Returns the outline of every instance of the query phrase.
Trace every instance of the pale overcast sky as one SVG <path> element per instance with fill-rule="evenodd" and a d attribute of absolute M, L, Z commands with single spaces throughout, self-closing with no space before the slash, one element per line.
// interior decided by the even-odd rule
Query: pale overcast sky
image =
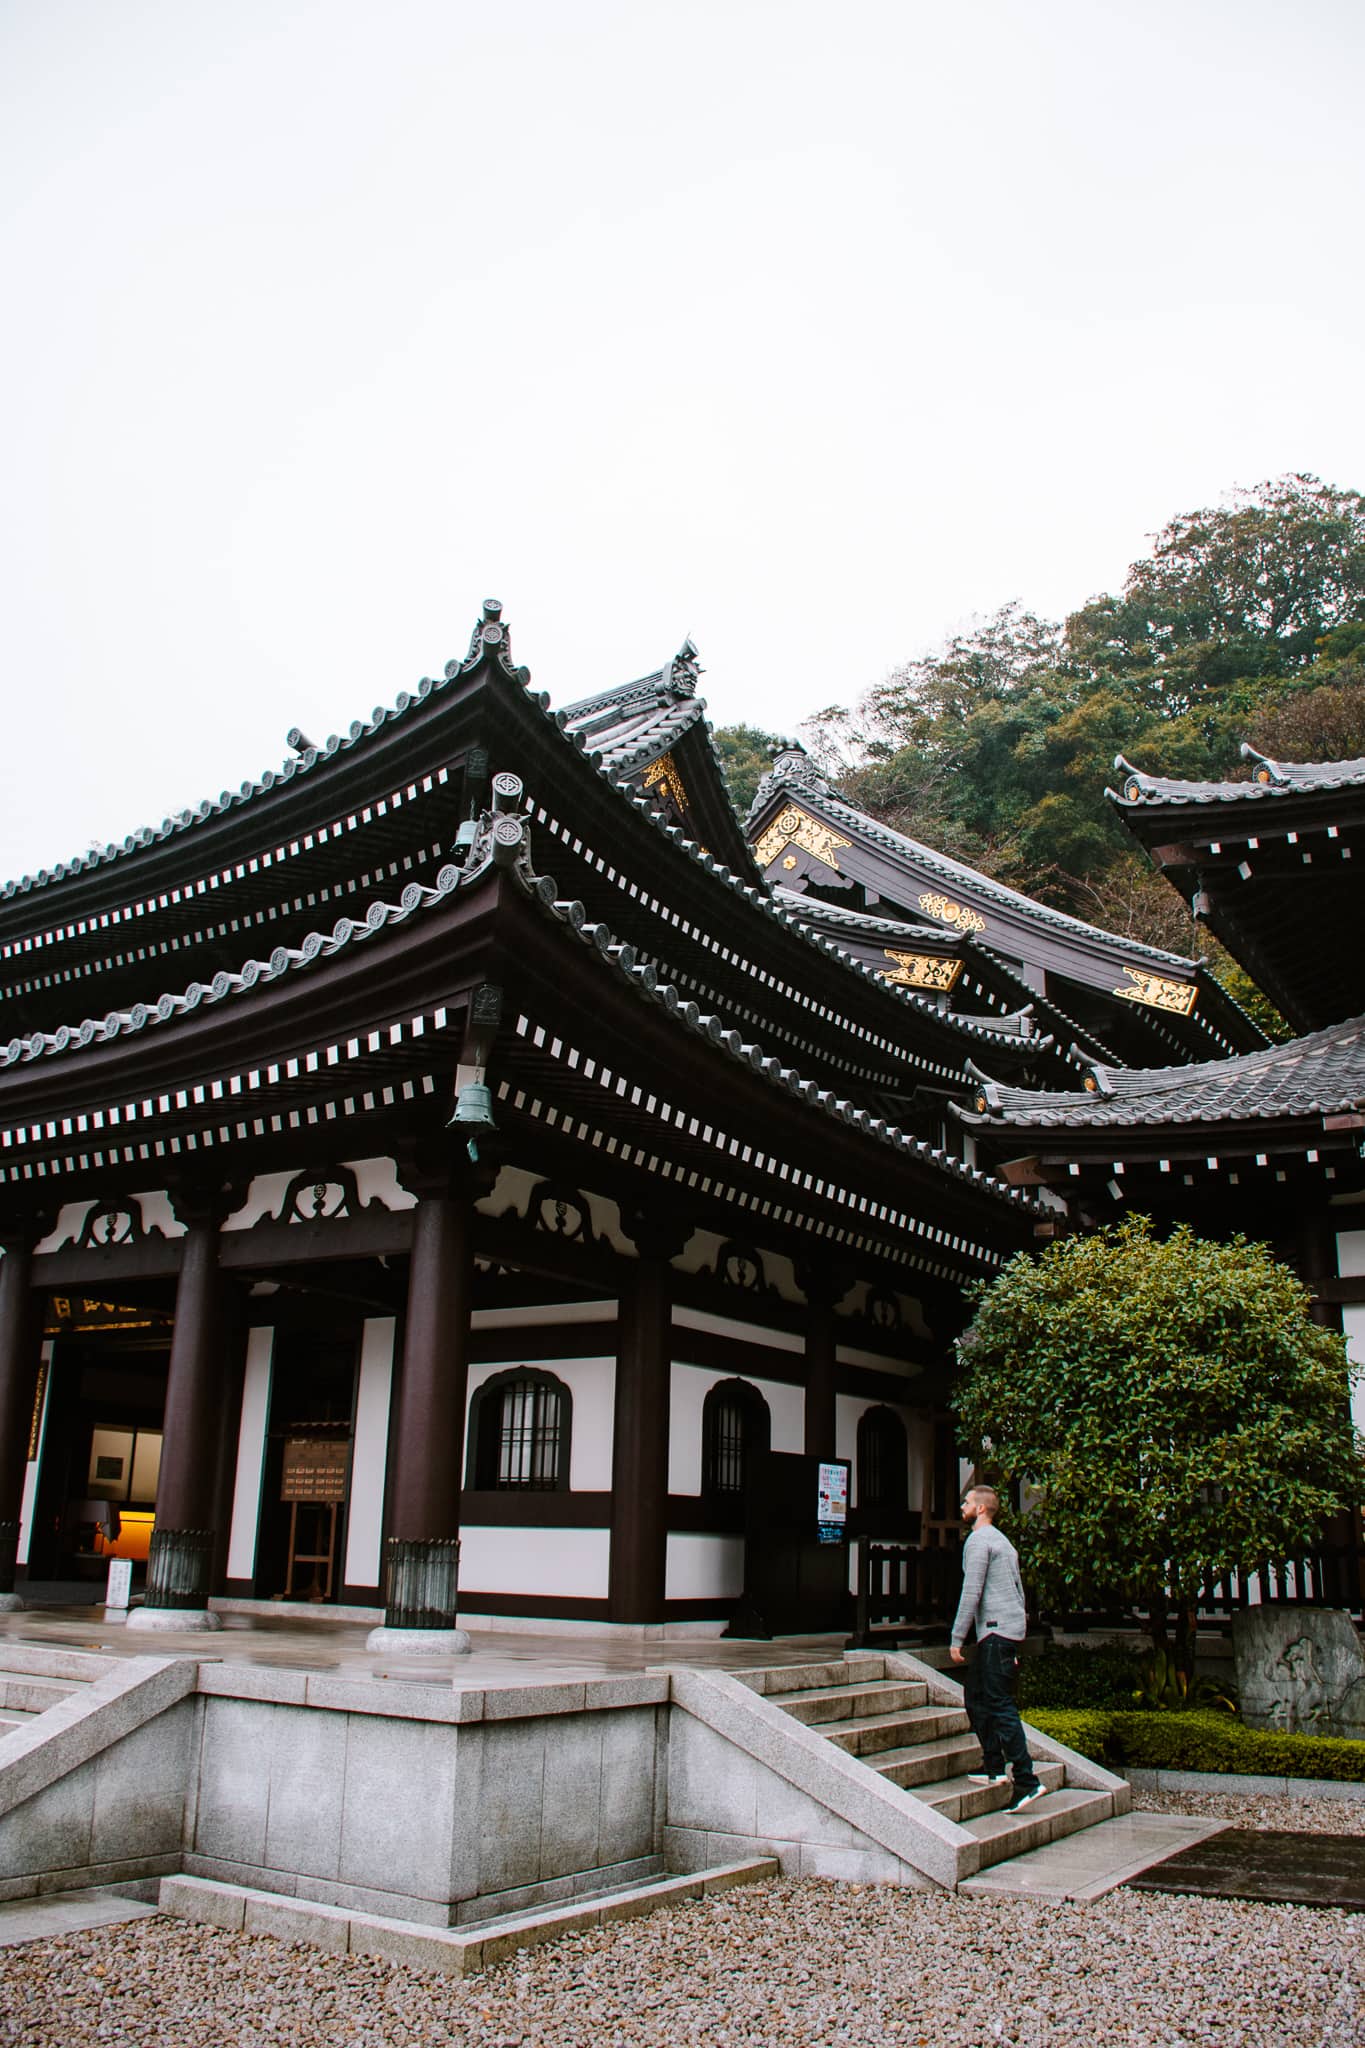
<path fill-rule="evenodd" d="M 1356 0 L 899 0 L 484 0 L 233 0 L 4 0 L 0 8 L 0 370 L 7 413 L 0 464 L 0 667 L 5 691 L 0 876 L 37 870 L 280 764 L 294 722 L 321 741 L 462 652 L 484 595 L 504 600 L 515 654 L 559 703 L 647 672 L 694 635 L 714 720 L 787 728 L 1010 597 L 1058 614 L 1113 586 L 1166 517 L 1290 468 L 1364 486 L 1361 108 L 1365 11 Z"/>

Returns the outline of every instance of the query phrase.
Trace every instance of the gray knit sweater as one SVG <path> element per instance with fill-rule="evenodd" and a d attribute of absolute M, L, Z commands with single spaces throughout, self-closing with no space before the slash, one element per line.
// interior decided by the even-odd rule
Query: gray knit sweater
<path fill-rule="evenodd" d="M 1026 1609 L 1017 1553 L 1013 1545 L 993 1524 L 982 1522 L 973 1529 L 963 1548 L 963 1587 L 952 1631 L 952 1645 L 961 1647 L 974 1623 L 977 1641 L 992 1633 L 1013 1641 L 1023 1641 L 1027 1632 Z"/>

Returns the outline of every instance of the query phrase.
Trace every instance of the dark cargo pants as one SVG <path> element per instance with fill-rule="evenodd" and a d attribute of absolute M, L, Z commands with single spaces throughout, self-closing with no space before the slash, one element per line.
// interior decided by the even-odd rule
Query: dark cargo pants
<path fill-rule="evenodd" d="M 991 1775 L 1003 1775 L 1007 1759 L 1011 1766 L 1016 1794 L 1033 1789 L 1039 1782 L 1029 1755 L 1025 1731 L 1012 1693 L 1023 1645 L 995 1634 L 988 1634 L 977 1642 L 964 1682 L 964 1707 L 983 1753 L 984 1767 Z"/>

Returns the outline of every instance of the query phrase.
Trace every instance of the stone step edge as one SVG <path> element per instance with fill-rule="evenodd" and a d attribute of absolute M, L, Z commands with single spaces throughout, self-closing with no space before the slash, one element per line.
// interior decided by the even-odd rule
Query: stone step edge
<path fill-rule="evenodd" d="M 51 1647 L 18 1641 L 0 1632 L 0 1677 L 35 1677 L 67 1680 L 78 1683 L 97 1679 L 118 1663 L 119 1659 L 102 1651 L 90 1651 L 55 1645 Z"/>
<path fill-rule="evenodd" d="M 663 1907 L 716 1894 L 779 1874 L 776 1858 L 756 1857 L 630 1886 L 581 1902 L 567 1902 L 454 1929 L 363 1913 L 252 1888 L 188 1876 L 170 1876 L 161 1881 L 159 1903 L 162 1913 L 229 1931 L 259 1934 L 315 1945 L 337 1954 L 361 1954 L 462 1976 L 481 1970 L 518 1952 L 573 1932 L 641 1916 Z"/>

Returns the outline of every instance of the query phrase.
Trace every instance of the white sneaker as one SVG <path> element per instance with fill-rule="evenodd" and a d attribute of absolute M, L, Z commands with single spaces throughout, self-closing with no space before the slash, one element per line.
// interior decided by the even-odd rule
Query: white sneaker
<path fill-rule="evenodd" d="M 1047 1796 L 1047 1787 L 1040 1783 L 1034 1787 L 1019 1794 L 1006 1810 L 1010 1813 L 1018 1813 L 1030 1807 Z"/>
<path fill-rule="evenodd" d="M 997 1774 L 993 1774 L 985 1772 L 967 1774 L 969 1783 L 979 1786 L 998 1786 L 1008 1782 L 1009 1773 L 1003 1771 Z"/>

